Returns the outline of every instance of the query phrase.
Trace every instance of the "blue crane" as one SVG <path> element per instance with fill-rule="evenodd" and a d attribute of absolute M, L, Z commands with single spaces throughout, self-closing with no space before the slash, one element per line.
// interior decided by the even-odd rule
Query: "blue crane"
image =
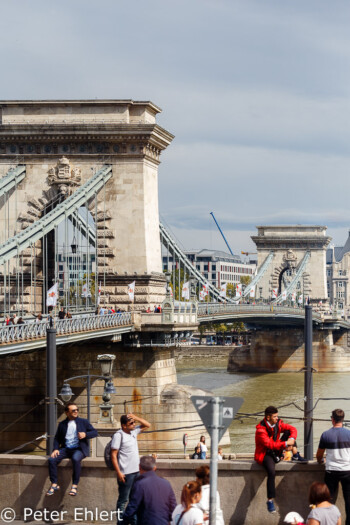
<path fill-rule="evenodd" d="M 210 212 L 210 216 L 211 214 L 213 218 L 226 244 L 232 256 L 234 255 L 221 229 L 213 213 L 214 212 Z"/>

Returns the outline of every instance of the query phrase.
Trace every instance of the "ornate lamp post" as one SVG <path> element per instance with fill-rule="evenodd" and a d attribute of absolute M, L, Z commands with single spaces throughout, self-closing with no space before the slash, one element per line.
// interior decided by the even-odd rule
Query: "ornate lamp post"
<path fill-rule="evenodd" d="M 63 401 L 68 402 L 74 394 L 68 382 L 77 379 L 85 379 L 87 384 L 87 413 L 88 419 L 90 422 L 90 407 L 91 385 L 91 379 L 103 379 L 105 382 L 104 390 L 102 398 L 105 402 L 110 400 L 111 394 L 117 393 L 113 384 L 112 377 L 113 362 L 115 358 L 115 355 L 105 354 L 97 357 L 98 361 L 101 363 L 102 375 L 91 375 L 88 370 L 88 374 L 76 376 L 65 379 L 61 390 L 59 394 Z M 109 415 L 112 417 L 111 409 L 114 408 L 110 404 Z M 106 395 L 107 399 L 105 400 Z"/>

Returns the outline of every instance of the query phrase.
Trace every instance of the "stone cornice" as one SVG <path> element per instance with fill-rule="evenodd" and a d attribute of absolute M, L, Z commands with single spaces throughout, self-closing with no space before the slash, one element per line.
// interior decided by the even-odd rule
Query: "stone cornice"
<path fill-rule="evenodd" d="M 256 245 L 260 249 L 264 249 L 269 250 L 290 248 L 307 250 L 308 249 L 326 249 L 330 242 L 332 238 L 330 237 L 319 237 L 319 236 L 303 238 L 291 238 L 281 237 L 267 238 L 263 236 L 251 236 L 251 238 Z"/>
<path fill-rule="evenodd" d="M 19 125 L 0 125 L 0 142 L 11 142 L 18 141 L 39 142 L 60 141 L 58 142 L 73 141 L 77 142 L 86 141 L 105 141 L 122 142 L 127 141 L 150 142 L 162 150 L 170 144 L 174 137 L 170 132 L 156 124 L 105 124 L 85 123 L 83 124 L 46 124 L 35 125 L 31 124 Z"/>

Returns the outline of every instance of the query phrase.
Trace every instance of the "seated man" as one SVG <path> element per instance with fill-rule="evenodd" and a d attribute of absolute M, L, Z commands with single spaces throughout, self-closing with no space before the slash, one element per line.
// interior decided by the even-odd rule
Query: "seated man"
<path fill-rule="evenodd" d="M 280 461 L 284 450 L 292 450 L 293 454 L 292 461 L 300 461 L 305 462 L 306 460 L 301 457 L 296 447 L 296 442 L 297 432 L 296 428 L 283 422 L 278 417 L 278 410 L 275 406 L 270 406 L 265 409 L 265 417 L 256 427 L 255 443 L 256 441 L 255 460 L 265 468 L 268 474 L 267 485 L 267 508 L 269 512 L 276 512 L 273 500 L 275 497 L 275 463 Z"/>
<path fill-rule="evenodd" d="M 60 488 L 57 482 L 57 466 L 64 458 L 71 458 L 73 466 L 73 473 L 72 486 L 69 495 L 76 496 L 77 492 L 77 487 L 80 479 L 81 467 L 81 462 L 85 457 L 89 455 L 89 439 L 97 437 L 97 432 L 87 419 L 79 418 L 77 406 L 73 403 L 68 403 L 65 408 L 65 412 L 67 416 L 65 420 L 59 423 L 54 440 L 54 449 L 49 460 L 49 473 L 51 486 L 46 495 L 51 496 Z"/>

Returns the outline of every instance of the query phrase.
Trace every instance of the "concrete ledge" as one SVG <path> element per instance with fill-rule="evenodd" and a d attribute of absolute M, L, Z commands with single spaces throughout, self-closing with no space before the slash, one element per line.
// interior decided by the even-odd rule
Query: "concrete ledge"
<path fill-rule="evenodd" d="M 93 520 L 103 511 L 107 511 L 111 516 L 110 520 L 100 520 L 101 523 L 115 523 L 112 513 L 115 509 L 118 489 L 115 473 L 107 469 L 103 460 L 95 458 L 86 458 L 83 462 L 82 476 L 77 497 L 73 498 L 68 495 L 71 482 L 71 471 L 69 460 L 64 460 L 59 467 L 59 482 L 62 489 L 51 497 L 44 496 L 49 486 L 47 458 L 43 456 L 21 455 L 0 455 L 0 510 L 6 506 L 15 509 L 17 519 L 24 519 L 25 508 L 50 512 L 55 510 L 64 511 L 64 521 L 79 521 L 85 523 Z M 307 497 L 310 484 L 315 480 L 323 481 L 324 467 L 312 462 L 308 464 L 288 463 L 281 463 L 276 466 L 276 479 L 277 495 L 276 502 L 280 512 L 271 516 L 266 509 L 266 475 L 264 469 L 251 459 L 238 459 L 233 461 L 225 460 L 219 462 L 219 476 L 218 485 L 226 524 L 234 525 L 257 524 L 274 524 L 283 523 L 284 516 L 291 510 L 298 511 L 305 519 L 309 511 Z M 208 460 L 168 459 L 157 459 L 158 474 L 171 482 L 179 502 L 182 486 L 188 481 L 195 478 L 195 469 L 202 464 L 207 464 Z M 77 509 L 85 509 L 91 513 L 82 521 L 76 518 Z M 340 494 L 337 503 L 344 517 L 344 504 Z"/>

